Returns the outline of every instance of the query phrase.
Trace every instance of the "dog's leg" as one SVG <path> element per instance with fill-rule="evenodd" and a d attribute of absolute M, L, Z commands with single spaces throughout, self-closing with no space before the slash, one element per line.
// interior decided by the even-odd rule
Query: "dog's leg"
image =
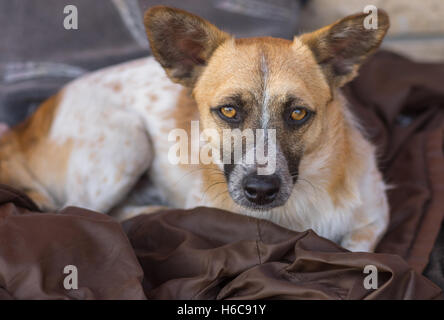
<path fill-rule="evenodd" d="M 363 205 L 355 210 L 353 217 L 353 229 L 343 237 L 341 244 L 344 248 L 354 251 L 374 252 L 375 248 L 387 229 L 389 221 L 389 207 L 385 191 L 387 187 L 384 183 L 381 175 L 377 169 L 375 161 L 372 161 L 369 171 L 364 180 L 362 186 L 362 191 L 361 198 Z"/>
<path fill-rule="evenodd" d="M 31 198 L 38 206 L 42 211 L 55 211 L 59 208 L 55 205 L 51 198 L 40 191 L 34 190 L 29 191 L 25 192 L 27 196 Z"/>
<path fill-rule="evenodd" d="M 124 221 L 132 218 L 142 214 L 149 214 L 165 209 L 169 209 L 168 207 L 159 205 L 134 206 L 128 205 L 122 205 L 124 206 L 119 206 L 115 208 L 111 211 L 109 215 L 113 217 L 119 221 Z"/>
<path fill-rule="evenodd" d="M 108 123 L 102 121 L 103 127 L 98 129 L 93 138 L 89 138 L 88 143 L 79 143 L 74 147 L 69 159 L 66 188 L 67 200 L 65 205 L 74 205 L 105 213 L 112 209 L 125 198 L 151 164 L 153 153 L 150 139 L 144 124 L 140 119 L 122 114 L 115 121 Z"/>
<path fill-rule="evenodd" d="M 149 214 L 159 210 L 168 208 L 167 201 L 150 179 L 148 172 L 139 179 L 136 185 L 131 191 L 124 201 L 110 211 L 109 215 L 120 221 L 126 220 L 141 214 Z"/>
<path fill-rule="evenodd" d="M 3 159 L 0 159 L 0 183 L 11 186 L 23 192 L 42 210 L 47 211 L 54 211 L 58 209 L 55 199 L 50 194 L 37 180 L 23 163 L 24 162 L 22 158 L 19 150 L 15 150 L 7 149 L 13 154 L 4 156 Z"/>
<path fill-rule="evenodd" d="M 386 222 L 382 221 L 377 221 L 353 230 L 349 233 L 342 239 L 341 246 L 351 251 L 356 252 L 374 252 L 375 248 L 385 231 L 387 226 Z"/>

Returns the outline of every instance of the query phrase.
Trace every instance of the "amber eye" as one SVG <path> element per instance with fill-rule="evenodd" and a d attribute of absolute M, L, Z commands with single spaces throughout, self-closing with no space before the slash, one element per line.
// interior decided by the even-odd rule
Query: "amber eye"
<path fill-rule="evenodd" d="M 296 121 L 300 121 L 304 119 L 307 115 L 307 110 L 303 108 L 297 108 L 293 110 L 290 116 L 292 120 Z"/>
<path fill-rule="evenodd" d="M 237 112 L 235 108 L 231 106 L 224 106 L 219 109 L 221 114 L 227 118 L 232 119 L 236 116 Z"/>

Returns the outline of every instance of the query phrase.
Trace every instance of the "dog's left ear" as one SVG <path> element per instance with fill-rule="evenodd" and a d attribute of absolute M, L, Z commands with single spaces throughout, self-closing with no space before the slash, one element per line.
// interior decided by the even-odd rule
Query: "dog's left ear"
<path fill-rule="evenodd" d="M 318 63 L 321 67 L 330 85 L 334 87 L 340 87 L 355 77 L 359 68 L 363 61 L 377 49 L 381 43 L 389 27 L 389 16 L 382 10 L 378 9 L 377 14 L 377 21 L 367 22 L 368 14 L 361 13 L 346 17 L 330 25 L 311 33 L 305 34 L 298 38 L 311 49 Z M 376 24 L 376 29 L 372 28 L 372 24 Z"/>
<path fill-rule="evenodd" d="M 195 15 L 179 9 L 162 6 L 157 6 L 150 9 L 146 12 L 144 21 L 148 37 L 153 55 L 166 71 L 171 80 L 189 87 L 194 85 L 203 68 L 208 62 L 212 54 L 217 47 L 230 38 L 230 35 L 222 31 L 207 21 Z"/>

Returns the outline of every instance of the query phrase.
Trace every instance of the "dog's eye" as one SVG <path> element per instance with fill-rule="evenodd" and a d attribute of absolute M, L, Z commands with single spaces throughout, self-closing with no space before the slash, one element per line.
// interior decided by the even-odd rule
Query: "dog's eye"
<path fill-rule="evenodd" d="M 224 107 L 220 107 L 219 111 L 221 115 L 229 119 L 235 119 L 237 112 L 235 108 L 231 106 L 222 106 Z"/>
<path fill-rule="evenodd" d="M 306 109 L 304 108 L 296 108 L 291 112 L 290 116 L 291 120 L 298 122 L 299 122 L 305 119 L 308 115 L 308 113 Z"/>
<path fill-rule="evenodd" d="M 235 106 L 228 104 L 224 104 L 226 105 L 222 105 L 212 108 L 211 107 L 211 112 L 214 112 L 221 119 L 233 125 L 238 125 L 241 121 L 241 113 L 236 106 Z"/>

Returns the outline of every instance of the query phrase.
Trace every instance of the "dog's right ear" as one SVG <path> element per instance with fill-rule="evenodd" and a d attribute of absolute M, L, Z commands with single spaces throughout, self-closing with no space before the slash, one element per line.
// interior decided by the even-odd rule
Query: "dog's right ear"
<path fill-rule="evenodd" d="M 230 38 L 230 35 L 222 31 L 207 21 L 197 16 L 182 10 L 163 6 L 157 6 L 148 10 L 145 14 L 144 22 L 153 55 L 166 71 L 168 75 L 173 81 L 190 87 L 194 85 L 198 77 L 209 60 L 212 54 L 217 47 Z"/>

